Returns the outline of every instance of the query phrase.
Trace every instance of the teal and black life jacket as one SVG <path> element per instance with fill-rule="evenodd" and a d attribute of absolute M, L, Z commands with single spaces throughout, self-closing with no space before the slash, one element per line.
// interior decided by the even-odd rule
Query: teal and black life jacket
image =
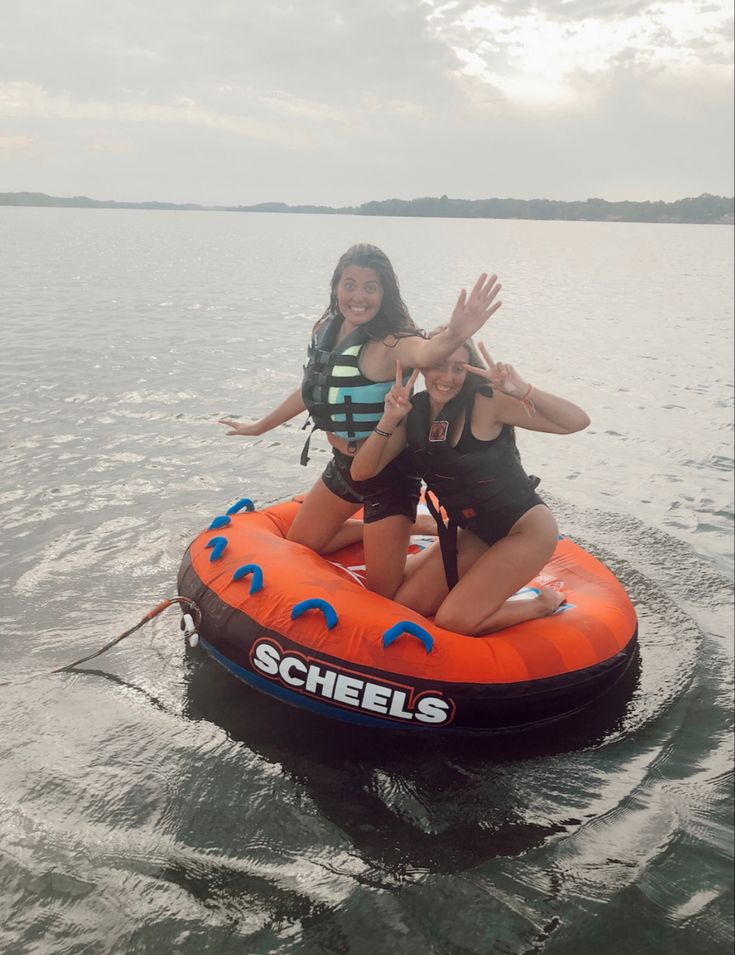
<path fill-rule="evenodd" d="M 316 428 L 330 432 L 351 443 L 356 443 L 370 434 L 383 414 L 385 397 L 394 381 L 376 382 L 364 377 L 359 366 L 362 349 L 371 339 L 364 328 L 358 327 L 334 347 L 343 321 L 342 316 L 331 316 L 323 322 L 316 332 L 309 347 L 302 385 L 302 398 Z"/>
<path fill-rule="evenodd" d="M 476 439 L 470 434 L 475 391 L 491 396 L 493 391 L 488 385 L 477 389 L 468 386 L 443 407 L 440 416 L 432 422 L 428 392 L 422 392 L 412 397 L 412 409 L 406 420 L 407 442 L 415 468 L 446 513 L 449 522 L 446 526 L 428 494 L 425 500 L 437 522 L 446 576 L 450 589 L 457 583 L 456 548 L 457 528 L 475 518 L 505 509 L 531 494 L 540 482 L 537 477 L 529 476 L 523 468 L 512 428 L 504 424 L 497 439 L 487 442 Z M 451 446 L 450 440 L 455 424 L 464 413 L 463 433 L 456 447 Z M 462 443 L 471 445 L 472 450 L 462 451 Z"/>

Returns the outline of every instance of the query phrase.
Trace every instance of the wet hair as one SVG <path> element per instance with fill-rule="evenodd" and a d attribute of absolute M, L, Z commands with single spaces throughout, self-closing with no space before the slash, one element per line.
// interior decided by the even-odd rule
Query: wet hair
<path fill-rule="evenodd" d="M 332 276 L 330 302 L 321 320 L 340 314 L 337 297 L 338 286 L 345 269 L 351 266 L 372 269 L 379 275 L 383 291 L 383 298 L 380 310 L 374 318 L 364 328 L 372 340 L 380 340 L 389 335 L 400 337 L 421 334 L 412 319 L 406 305 L 401 296 L 398 280 L 390 261 L 383 251 L 374 245 L 366 244 L 356 244 L 347 250 L 339 260 Z"/>

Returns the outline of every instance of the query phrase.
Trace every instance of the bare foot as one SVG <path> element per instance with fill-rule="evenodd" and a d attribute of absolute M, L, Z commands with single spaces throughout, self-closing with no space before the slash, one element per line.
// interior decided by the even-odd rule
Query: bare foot
<path fill-rule="evenodd" d="M 538 616 L 543 617 L 553 614 L 566 600 L 565 595 L 553 586 L 545 586 L 539 588 L 538 596 L 532 601 L 536 604 L 538 611 Z"/>

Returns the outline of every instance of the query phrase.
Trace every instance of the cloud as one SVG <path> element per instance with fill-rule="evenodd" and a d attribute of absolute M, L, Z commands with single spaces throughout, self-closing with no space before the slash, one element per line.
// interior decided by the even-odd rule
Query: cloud
<path fill-rule="evenodd" d="M 4 136 L 0 135 L 0 150 L 13 151 L 24 151 L 29 149 L 34 145 L 34 141 L 31 137 L 19 135 Z"/>
<path fill-rule="evenodd" d="M 57 5 L 38 0 L 4 10 L 3 73 L 6 82 L 21 80 L 43 89 L 49 97 L 67 97 L 69 102 L 100 101 L 122 104 L 121 116 L 137 102 L 162 115 L 183 97 L 191 99 L 194 123 L 238 126 L 229 117 L 234 109 L 242 115 L 272 99 L 294 98 L 300 104 L 294 112 L 320 120 L 338 112 L 358 118 L 375 103 L 404 103 L 408 113 L 441 115 L 481 101 L 496 103 L 504 97 L 517 104 L 567 105 L 576 92 L 567 79 L 577 71 L 598 72 L 614 68 L 622 56 L 670 70 L 728 68 L 732 53 L 732 22 L 728 4 L 703 0 L 533 0 L 449 0 L 376 0 L 359 5 L 350 0 L 270 0 L 266 6 L 231 0 L 205 5 L 201 0 L 149 3 L 137 0 L 111 5 L 92 0 L 66 0 L 61 17 Z M 483 95 L 482 84 L 490 88 L 492 96 Z"/>
<path fill-rule="evenodd" d="M 432 20 L 438 32 L 446 36 L 463 62 L 463 72 L 477 81 L 487 83 L 520 106 L 540 104 L 564 109 L 577 99 L 582 107 L 586 99 L 572 79 L 580 72 L 602 74 L 615 69 L 622 59 L 676 74 L 709 72 L 716 76 L 729 75 L 732 50 L 732 20 L 725 4 L 668 0 L 652 3 L 551 2 L 532 4 L 511 2 L 449 4 L 435 9 Z"/>
<path fill-rule="evenodd" d="M 130 153 L 135 151 L 135 147 L 132 143 L 125 141 L 98 141 L 88 143 L 86 148 L 93 153 L 101 153 L 105 154 L 112 153 Z"/>
<path fill-rule="evenodd" d="M 0 85 L 0 116 L 21 116 L 25 119 L 63 119 L 81 122 L 88 120 L 132 126 L 142 124 L 189 126 L 207 130 L 216 129 L 290 148 L 308 145 L 306 137 L 300 136 L 294 127 L 278 121 L 277 112 L 281 110 L 293 116 L 299 110 L 294 104 L 271 97 L 251 100 L 251 106 L 272 117 L 268 119 L 234 113 L 222 113 L 205 109 L 188 97 L 180 97 L 170 103 L 147 103 L 133 100 L 116 102 L 92 99 L 75 99 L 70 94 L 52 95 L 38 85 L 22 82 Z M 312 119 L 318 110 L 309 110 Z"/>
<path fill-rule="evenodd" d="M 453 52 L 429 29 L 420 3 L 401 0 L 374 0 L 361 6 L 349 0 L 312 0 L 296 4 L 288 0 L 269 0 L 267 5 L 222 0 L 214 5 L 195 0 L 151 4 L 133 0 L 118 4 L 102 4 L 95 0 L 65 0 L 62 17 L 47 3 L 19 4 L 4 12 L 3 70 L 7 79 L 22 78 L 39 84 L 53 94 L 66 92 L 81 98 L 90 94 L 121 99 L 123 90 L 134 87 L 142 99 L 180 95 L 213 96 L 222 84 L 297 92 L 303 98 L 343 103 L 361 96 L 364 90 L 410 100 L 445 85 L 443 77 L 456 64 Z M 46 7 L 50 31 L 30 11 Z"/>
<path fill-rule="evenodd" d="M 729 189 L 732 117 L 731 90 L 732 21 L 725 0 L 674 0 L 615 2 L 611 0 L 379 0 L 359 5 L 350 0 L 273 0 L 267 4 L 235 0 L 145 0 L 107 4 L 94 0 L 30 0 L 5 6 L 0 51 L 0 114 L 5 140 L 0 171 L 4 188 L 93 193 L 98 182 L 109 197 L 221 203 L 254 202 L 270 199 L 343 205 L 377 198 L 448 194 L 468 198 L 493 195 L 626 198 L 675 198 L 685 193 Z"/>

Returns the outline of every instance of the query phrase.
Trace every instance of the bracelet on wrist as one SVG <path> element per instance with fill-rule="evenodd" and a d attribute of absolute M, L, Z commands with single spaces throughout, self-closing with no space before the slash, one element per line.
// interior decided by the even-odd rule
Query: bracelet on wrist
<path fill-rule="evenodd" d="M 523 396 L 518 399 L 521 401 L 526 401 L 530 396 L 534 389 L 534 386 L 531 384 L 529 384 L 527 390 Z"/>
<path fill-rule="evenodd" d="M 534 390 L 533 385 L 529 385 L 527 390 L 523 397 L 519 399 L 529 417 L 533 416 L 536 412 L 535 406 L 530 396 Z"/>
<path fill-rule="evenodd" d="M 388 438 L 392 436 L 392 432 L 388 432 L 381 429 L 377 427 L 374 428 L 374 433 L 384 438 Z"/>

